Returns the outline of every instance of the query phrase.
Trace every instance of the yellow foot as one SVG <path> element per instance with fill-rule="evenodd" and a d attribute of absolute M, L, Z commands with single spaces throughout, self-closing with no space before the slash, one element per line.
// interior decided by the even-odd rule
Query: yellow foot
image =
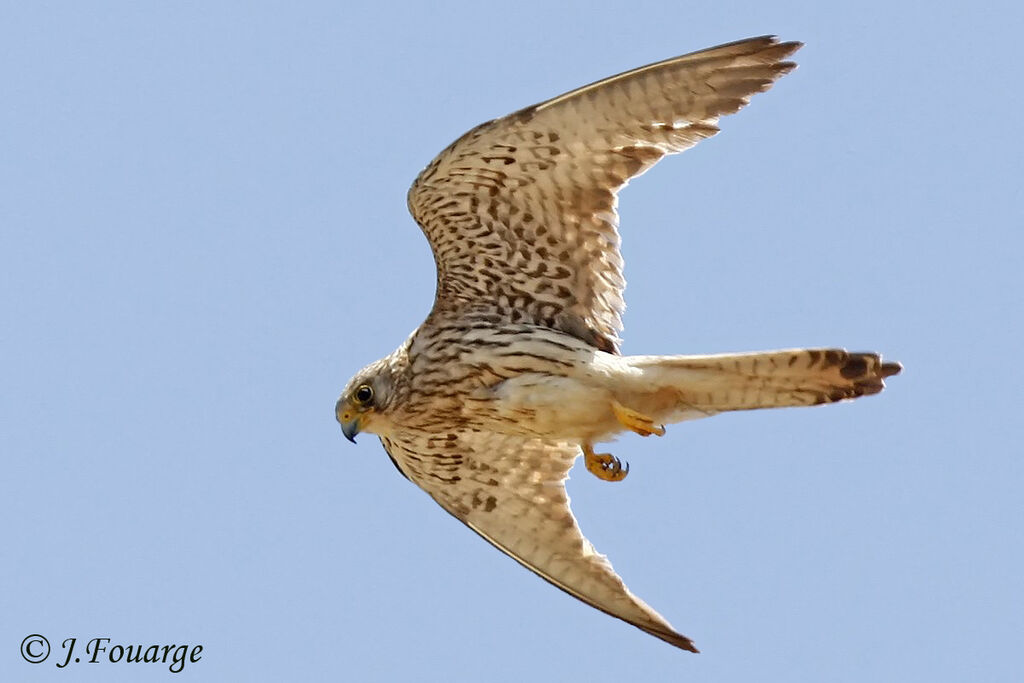
<path fill-rule="evenodd" d="M 627 476 L 629 469 L 628 463 L 622 463 L 618 458 L 607 453 L 596 454 L 590 444 L 583 444 L 582 449 L 584 453 L 586 467 L 592 474 L 605 481 L 620 481 Z"/>
<path fill-rule="evenodd" d="M 663 425 L 655 425 L 651 418 L 627 407 L 613 400 L 611 406 L 618 421 L 625 427 L 644 437 L 654 434 L 662 437 L 665 433 L 665 429 Z"/>

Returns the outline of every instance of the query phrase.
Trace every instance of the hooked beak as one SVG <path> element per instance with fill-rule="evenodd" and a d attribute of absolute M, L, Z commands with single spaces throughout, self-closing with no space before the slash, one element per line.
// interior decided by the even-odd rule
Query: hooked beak
<path fill-rule="evenodd" d="M 340 424 L 344 435 L 350 442 L 355 443 L 355 437 L 360 431 L 360 415 L 346 402 L 340 399 L 336 407 L 336 419 Z"/>
<path fill-rule="evenodd" d="M 355 443 L 355 437 L 359 432 L 359 418 L 357 417 L 346 421 L 340 421 L 343 434 L 350 442 Z"/>

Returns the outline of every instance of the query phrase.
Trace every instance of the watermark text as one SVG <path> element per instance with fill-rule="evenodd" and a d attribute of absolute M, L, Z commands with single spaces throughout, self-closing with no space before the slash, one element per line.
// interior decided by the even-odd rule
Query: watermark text
<path fill-rule="evenodd" d="M 78 637 L 68 637 L 61 642 L 60 651 L 54 653 L 52 660 L 60 670 L 70 665 L 107 663 L 112 664 L 165 664 L 171 673 L 181 673 L 187 664 L 199 663 L 202 657 L 203 646 L 186 644 L 135 644 L 113 643 L 110 637 L 94 637 L 81 643 Z M 25 661 L 36 664 L 46 661 L 52 655 L 49 640 L 40 634 L 31 634 L 22 640 L 21 653 Z"/>

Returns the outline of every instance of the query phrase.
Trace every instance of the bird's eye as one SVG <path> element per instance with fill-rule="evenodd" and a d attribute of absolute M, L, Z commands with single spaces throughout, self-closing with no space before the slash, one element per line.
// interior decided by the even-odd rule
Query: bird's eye
<path fill-rule="evenodd" d="M 361 406 L 366 406 L 373 400 L 373 390 L 371 386 L 365 384 L 360 386 L 355 390 L 354 395 L 355 402 Z"/>

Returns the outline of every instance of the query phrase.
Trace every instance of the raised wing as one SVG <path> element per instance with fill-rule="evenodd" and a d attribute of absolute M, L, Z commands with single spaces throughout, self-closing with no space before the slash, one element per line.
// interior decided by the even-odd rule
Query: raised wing
<path fill-rule="evenodd" d="M 429 164 L 414 182 L 409 194 L 409 208 L 430 242 L 439 274 L 433 316 L 481 313 L 514 322 L 527 322 L 565 331 L 607 352 L 617 352 L 622 324 L 624 282 L 617 227 L 616 193 L 631 178 L 644 172 L 665 155 L 680 152 L 717 132 L 718 117 L 740 110 L 754 93 L 764 91 L 796 65 L 784 60 L 802 45 L 768 36 L 735 42 L 646 66 L 587 86 L 475 128 L 458 139 Z"/>
<path fill-rule="evenodd" d="M 396 434 L 380 439 L 399 469 L 445 509 L 493 545 L 547 581 L 580 600 L 680 648 L 698 652 L 689 638 L 677 633 L 665 619 L 630 592 L 604 556 L 597 553 L 581 531 L 571 511 L 564 483 L 580 449 L 576 445 L 479 432 L 461 432 L 431 436 L 412 434 Z"/>

